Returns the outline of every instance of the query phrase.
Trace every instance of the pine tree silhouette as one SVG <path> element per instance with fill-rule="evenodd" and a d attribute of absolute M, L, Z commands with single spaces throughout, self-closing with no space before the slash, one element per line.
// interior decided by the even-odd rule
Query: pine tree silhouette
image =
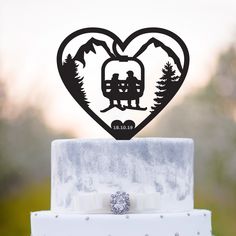
<path fill-rule="evenodd" d="M 71 80 L 72 89 L 75 90 L 76 90 L 77 96 L 81 104 L 82 102 L 84 106 L 85 104 L 87 107 L 89 103 L 86 97 L 86 92 L 84 91 L 83 84 L 84 84 L 83 81 L 84 77 L 80 77 L 77 71 L 77 67 L 78 67 L 72 57 L 71 54 L 68 54 L 68 55 L 64 62 L 62 67 L 63 71 L 63 77 L 68 78 L 66 79 Z"/>
<path fill-rule="evenodd" d="M 176 86 L 174 84 L 179 81 L 179 77 L 177 76 L 175 76 L 175 71 L 173 68 L 173 67 L 170 62 L 167 62 L 162 70 L 163 74 L 163 75 L 158 81 L 156 87 L 158 90 L 159 91 L 155 92 L 156 98 L 154 98 L 155 104 L 154 102 L 154 106 L 150 107 L 154 110 L 160 105 L 164 102 L 164 100 L 168 99 L 173 96 L 173 93 L 175 93 L 175 88 Z"/>

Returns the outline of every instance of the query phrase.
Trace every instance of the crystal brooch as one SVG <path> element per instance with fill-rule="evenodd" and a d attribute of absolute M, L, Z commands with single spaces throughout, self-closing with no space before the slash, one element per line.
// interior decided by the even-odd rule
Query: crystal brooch
<path fill-rule="evenodd" d="M 128 212 L 130 207 L 130 203 L 129 194 L 125 193 L 127 192 L 121 192 L 119 191 L 114 194 L 111 194 L 111 198 L 110 203 L 112 213 L 117 214 L 124 214 Z"/>

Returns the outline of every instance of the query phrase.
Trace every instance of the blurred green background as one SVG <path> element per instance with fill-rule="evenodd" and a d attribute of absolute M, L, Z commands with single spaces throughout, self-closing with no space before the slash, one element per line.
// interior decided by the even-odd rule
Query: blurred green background
<path fill-rule="evenodd" d="M 142 136 L 192 137 L 195 141 L 195 207 L 208 209 L 212 210 L 213 231 L 215 235 L 230 236 L 236 235 L 236 130 L 235 114 L 236 102 L 236 53 L 235 46 L 233 45 L 220 54 L 215 72 L 205 87 L 190 95 L 186 96 L 181 103 L 168 109 L 163 117 L 154 121 L 153 131 L 143 132 Z M 26 107 L 14 118 L 4 118 L 4 109 L 8 105 L 3 81 L 1 82 L 0 99 L 0 235 L 13 236 L 30 235 L 30 211 L 50 209 L 50 142 L 56 138 L 67 138 L 70 134 L 57 133 L 46 126 L 41 116 L 41 111 L 33 107 Z"/>

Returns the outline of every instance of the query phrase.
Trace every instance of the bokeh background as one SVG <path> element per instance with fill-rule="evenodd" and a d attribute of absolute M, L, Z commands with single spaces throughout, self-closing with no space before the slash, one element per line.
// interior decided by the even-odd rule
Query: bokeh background
<path fill-rule="evenodd" d="M 56 54 L 61 41 L 69 34 L 77 29 L 92 26 L 108 28 L 124 39 L 132 32 L 140 28 L 152 26 L 166 28 L 178 34 L 186 43 L 190 52 L 190 68 L 187 78 L 179 92 L 164 111 L 136 136 L 191 137 L 195 140 L 195 207 L 210 209 L 212 214 L 213 231 L 215 235 L 226 236 L 236 235 L 236 77 L 236 2 L 228 0 L 191 1 L 187 0 L 172 1 L 168 0 L 162 1 L 153 0 L 137 1 L 114 1 L 102 0 L 94 1 L 68 0 L 54 1 L 0 0 L 0 235 L 9 236 L 21 236 L 30 235 L 30 211 L 50 209 L 50 142 L 57 138 L 109 137 L 76 103 L 63 86 L 56 68 Z"/>

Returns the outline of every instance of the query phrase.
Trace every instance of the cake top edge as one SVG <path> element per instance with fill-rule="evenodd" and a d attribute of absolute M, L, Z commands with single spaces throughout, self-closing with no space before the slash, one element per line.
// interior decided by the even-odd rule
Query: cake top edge
<path fill-rule="evenodd" d="M 134 138 L 130 140 L 118 140 L 111 138 L 81 138 L 63 139 L 56 139 L 52 141 L 52 145 L 58 143 L 66 143 L 75 142 L 82 143 L 93 142 L 97 143 L 98 142 L 102 143 L 106 142 L 111 143 L 125 143 L 130 142 L 130 143 L 149 142 L 153 143 L 157 142 L 176 143 L 186 143 L 193 144 L 194 142 L 195 141 L 191 138 L 173 138 L 155 137 L 147 137 L 143 138 Z"/>

